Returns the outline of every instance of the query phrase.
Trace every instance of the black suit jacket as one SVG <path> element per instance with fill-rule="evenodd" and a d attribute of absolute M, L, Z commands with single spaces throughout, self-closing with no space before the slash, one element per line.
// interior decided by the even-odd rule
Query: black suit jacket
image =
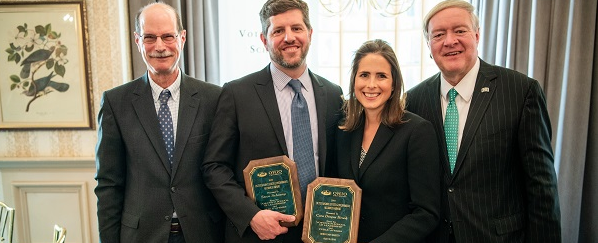
<path fill-rule="evenodd" d="M 437 133 L 438 144 L 442 151 L 440 155 L 443 173 L 442 180 L 442 203 L 441 224 L 431 241 L 447 242 L 451 221 L 457 242 L 560 242 L 560 216 L 553 156 L 551 145 L 551 127 L 543 92 L 537 81 L 515 71 L 481 62 L 480 69 L 477 78 L 453 175 L 450 171 L 444 135 L 440 96 L 440 74 L 434 75 L 409 91 L 407 97 L 407 109 L 432 122 Z"/>
<path fill-rule="evenodd" d="M 358 242 L 379 242 L 384 243 L 395 242 L 399 243 L 422 242 L 438 225 L 440 206 L 440 179 L 438 159 L 438 150 L 435 133 L 431 123 L 414 114 L 407 112 L 403 118 L 407 122 L 391 128 L 381 124 L 378 129 L 361 167 L 359 167 L 360 154 L 363 137 L 363 126 L 352 132 L 339 132 L 338 145 L 338 159 L 339 177 L 355 180 L 358 185 L 362 190 L 361 213 L 358 234 Z"/>
<path fill-rule="evenodd" d="M 217 101 L 221 88 L 215 85 L 203 82 L 182 74 L 180 90 L 180 102 L 174 160 L 171 170 L 162 137 L 147 74 L 136 80 L 104 92 L 98 117 L 99 131 L 96 152 L 97 179 L 98 184 L 95 190 L 98 200 L 98 213 L 100 242 L 167 242 L 170 232 L 171 217 L 174 209 L 177 213 L 187 242 L 222 242 L 224 217 L 212 195 L 203 182 L 201 167 L 205 149 L 208 139 Z"/>
<path fill-rule="evenodd" d="M 212 191 L 218 202 L 228 217 L 229 221 L 226 225 L 225 232 L 227 242 L 260 242 L 259 238 L 252 230 L 249 224 L 254 215 L 260 210 L 250 198 L 246 196 L 243 174 L 243 170 L 251 160 L 283 155 L 288 155 L 284 134 L 269 65 L 262 70 L 225 84 L 220 98 L 204 164 L 204 175 L 207 185 Z M 318 127 L 319 171 L 321 176 L 331 176 L 330 171 L 337 171 L 329 166 L 334 164 L 335 133 L 340 114 L 342 92 L 340 87 L 309 71 L 313 86 L 317 112 Z M 284 242 L 301 242 L 301 225 L 297 227 L 291 227 L 286 235 L 278 236 L 277 241 L 284 238 Z"/>

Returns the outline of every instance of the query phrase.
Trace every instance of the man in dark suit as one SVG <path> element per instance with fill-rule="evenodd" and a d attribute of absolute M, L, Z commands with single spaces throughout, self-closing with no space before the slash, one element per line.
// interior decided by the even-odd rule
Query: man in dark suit
<path fill-rule="evenodd" d="M 311 164 L 317 170 L 310 176 L 328 176 L 336 170 L 330 166 L 335 162 L 334 151 L 335 132 L 340 114 L 342 92 L 340 87 L 313 73 L 308 69 L 305 60 L 310 45 L 312 30 L 310 25 L 307 4 L 300 0 L 269 0 L 264 5 L 260 13 L 262 25 L 261 39 L 271 58 L 271 63 L 262 70 L 225 84 L 219 100 L 215 119 L 204 163 L 204 175 L 207 186 L 211 189 L 218 202 L 228 217 L 228 221 L 225 227 L 225 242 L 257 242 L 274 239 L 278 242 L 301 242 L 302 225 L 288 228 L 280 226 L 279 221 L 292 222 L 295 217 L 270 210 L 262 210 L 246 195 L 243 174 L 243 170 L 251 160 L 283 155 L 287 155 L 297 163 L 299 167 L 304 166 L 294 157 L 302 151 L 293 150 L 300 146 L 293 142 L 293 132 L 291 119 L 291 104 L 295 91 L 288 84 L 292 79 L 299 80 L 301 92 L 307 102 L 310 123 L 306 130 L 311 133 L 313 153 L 310 150 Z"/>
<path fill-rule="evenodd" d="M 429 12 L 424 21 L 424 33 L 433 58 L 441 72 L 431 77 L 409 91 L 407 97 L 407 109 L 432 122 L 437 133 L 438 144 L 441 149 L 442 193 L 441 223 L 430 241 L 437 242 L 560 242 L 560 214 L 551 140 L 551 127 L 543 92 L 538 82 L 518 72 L 486 63 L 478 58 L 479 26 L 478 19 L 473 13 L 473 6 L 465 1 L 449 0 L 440 3 Z"/>
<path fill-rule="evenodd" d="M 104 92 L 98 118 L 99 127 L 98 142 L 96 150 L 97 180 L 98 184 L 95 190 L 98 200 L 99 237 L 101 242 L 222 242 L 224 216 L 202 178 L 201 165 L 221 88 L 187 76 L 178 67 L 179 56 L 186 39 L 186 32 L 183 28 L 179 16 L 173 8 L 163 3 L 153 3 L 142 8 L 136 17 L 135 41 L 148 69 L 147 74 L 126 84 Z"/>

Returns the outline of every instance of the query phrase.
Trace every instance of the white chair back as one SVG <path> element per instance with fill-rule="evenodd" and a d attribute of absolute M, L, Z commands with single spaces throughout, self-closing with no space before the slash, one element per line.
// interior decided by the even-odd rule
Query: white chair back
<path fill-rule="evenodd" d="M 13 230 L 14 220 L 15 215 L 14 214 L 15 209 L 7 206 L 4 202 L 0 202 L 0 243 L 12 243 Z"/>
<path fill-rule="evenodd" d="M 54 232 L 53 243 L 63 243 L 65 242 L 66 234 L 66 228 L 62 227 L 58 225 L 54 225 Z"/>

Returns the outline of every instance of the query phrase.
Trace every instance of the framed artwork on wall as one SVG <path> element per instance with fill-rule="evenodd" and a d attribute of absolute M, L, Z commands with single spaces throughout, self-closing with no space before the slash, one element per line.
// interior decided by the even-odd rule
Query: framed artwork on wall
<path fill-rule="evenodd" d="M 84 0 L 64 0 L 60 1 L 39 0 L 35 1 L 0 1 L 0 48 L 4 50 L 0 56 L 0 129 L 93 129 L 91 87 L 91 75 L 86 10 Z"/>

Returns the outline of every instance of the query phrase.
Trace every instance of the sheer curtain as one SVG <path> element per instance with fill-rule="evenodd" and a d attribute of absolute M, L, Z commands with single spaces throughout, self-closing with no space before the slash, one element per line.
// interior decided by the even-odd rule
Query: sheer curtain
<path fill-rule="evenodd" d="M 184 50 L 181 56 L 180 66 L 185 73 L 198 79 L 217 84 L 219 83 L 218 36 L 217 26 L 218 16 L 217 1 L 205 0 L 163 0 L 162 2 L 166 3 L 174 7 L 179 13 L 183 22 L 183 26 L 187 31 L 187 38 Z M 134 42 L 131 45 L 134 78 L 143 75 L 147 69 L 141 57 Z M 130 17 L 130 28 L 133 41 L 134 21 L 135 16 L 140 8 L 153 1 L 129 1 Z"/>
<path fill-rule="evenodd" d="M 597 13 L 598 7 L 597 0 L 534 0 L 528 1 L 506 0 L 472 0 L 477 9 L 481 28 L 480 52 L 481 58 L 491 63 L 511 68 L 527 74 L 540 82 L 546 94 L 552 125 L 555 154 L 555 167 L 557 171 L 561 212 L 563 242 L 598 242 L 598 232 L 590 226 L 598 224 L 598 123 L 594 121 L 598 116 L 598 76 Z"/>

